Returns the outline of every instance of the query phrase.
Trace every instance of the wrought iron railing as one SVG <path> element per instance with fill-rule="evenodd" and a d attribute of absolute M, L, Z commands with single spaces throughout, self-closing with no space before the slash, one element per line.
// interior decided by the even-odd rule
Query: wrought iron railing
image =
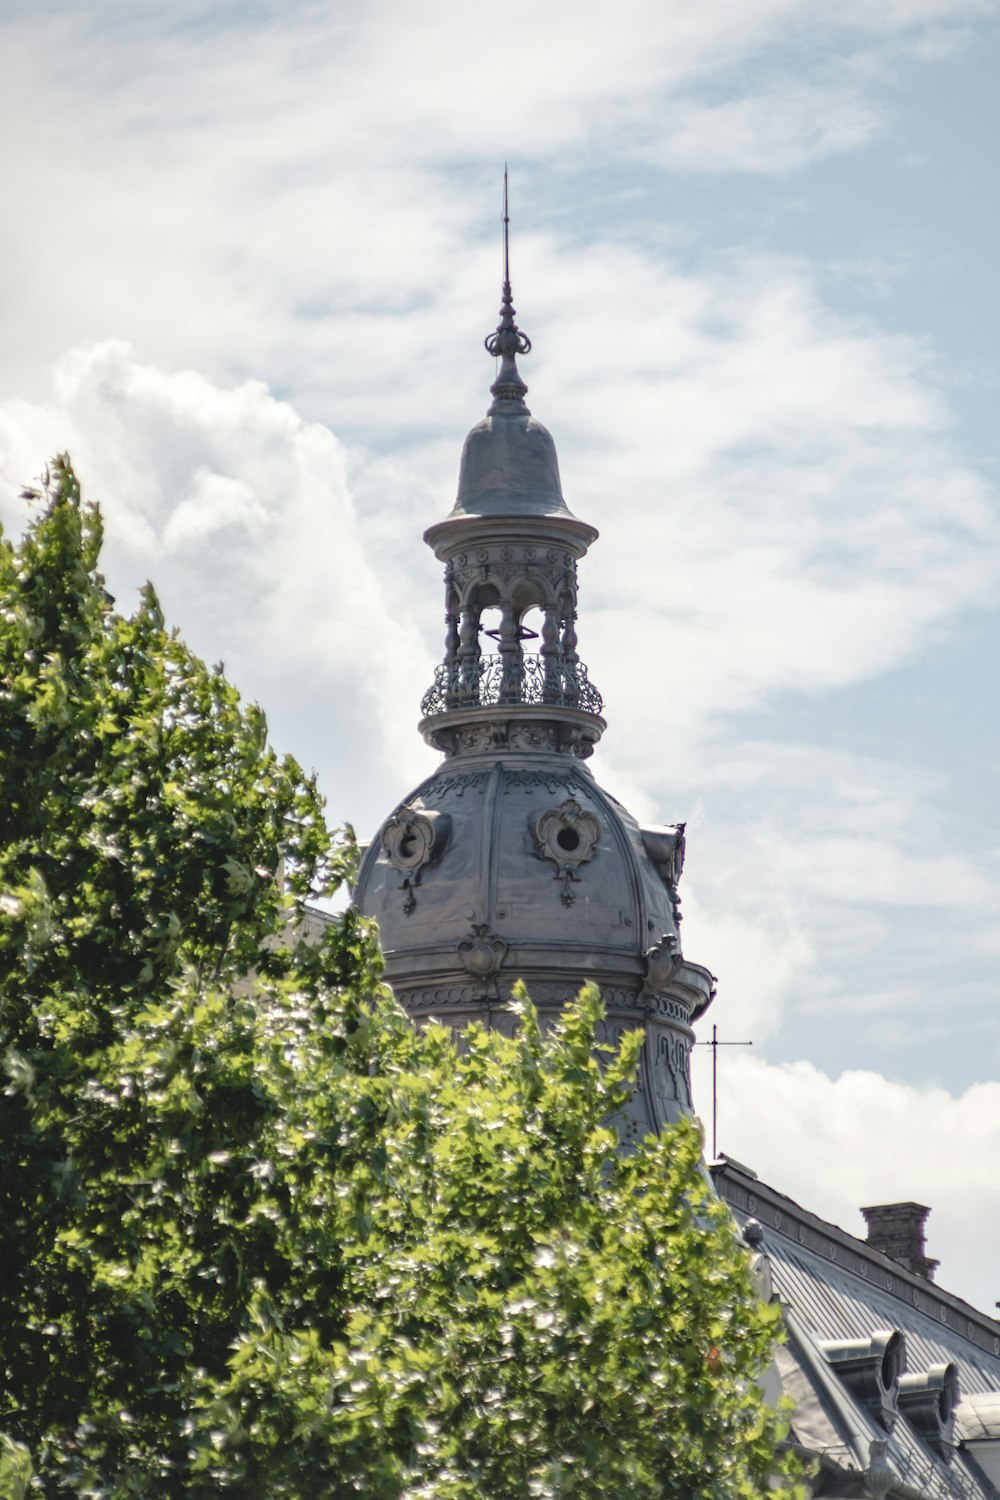
<path fill-rule="evenodd" d="M 586 667 L 581 662 L 569 663 L 538 656 L 518 656 L 509 658 L 496 654 L 478 658 L 469 664 L 443 663 L 436 670 L 433 684 L 422 699 L 421 712 L 427 718 L 455 710 L 479 706 L 524 705 L 548 705 L 581 709 L 599 715 L 604 705 L 601 695 L 589 681 Z"/>

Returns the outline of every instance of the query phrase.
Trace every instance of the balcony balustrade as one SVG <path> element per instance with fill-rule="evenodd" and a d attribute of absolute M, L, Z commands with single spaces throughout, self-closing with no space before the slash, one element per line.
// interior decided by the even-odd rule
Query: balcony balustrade
<path fill-rule="evenodd" d="M 480 657 L 469 662 L 444 663 L 436 669 L 434 682 L 423 698 L 421 708 L 424 719 L 468 708 L 515 705 L 566 707 L 599 715 L 603 707 L 602 697 L 589 680 L 586 667 L 578 661 L 571 662 L 519 654 L 511 657 L 498 654 Z"/>

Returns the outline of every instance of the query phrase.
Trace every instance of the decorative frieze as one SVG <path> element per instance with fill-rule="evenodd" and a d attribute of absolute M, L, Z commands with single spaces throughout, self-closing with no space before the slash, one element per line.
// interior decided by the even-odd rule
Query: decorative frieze
<path fill-rule="evenodd" d="M 650 1032 L 646 1043 L 653 1048 L 650 1060 L 654 1106 L 659 1117 L 658 1127 L 677 1119 L 679 1113 L 692 1110 L 692 1097 L 690 1071 L 690 1047 L 686 1036 L 670 1028 L 656 1028 Z"/>
<path fill-rule="evenodd" d="M 436 776 L 422 791 L 422 799 L 426 802 L 435 802 L 443 800 L 453 793 L 457 796 L 462 796 L 471 791 L 484 791 L 489 779 L 489 771 L 457 771 L 453 773 Z"/>

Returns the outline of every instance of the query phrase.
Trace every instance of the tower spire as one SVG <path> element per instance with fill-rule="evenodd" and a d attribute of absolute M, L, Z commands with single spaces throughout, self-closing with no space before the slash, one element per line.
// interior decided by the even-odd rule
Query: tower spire
<path fill-rule="evenodd" d="M 689 1024 L 712 1000 L 712 976 L 680 952 L 677 891 L 684 841 L 681 825 L 643 829 L 595 780 L 585 764 L 606 727 L 602 701 L 579 655 L 577 570 L 598 532 L 571 512 L 563 496 L 555 445 L 545 426 L 527 411 L 515 357 L 531 346 L 516 325 L 510 282 L 508 183 L 504 172 L 501 321 L 485 348 L 503 362 L 492 388 L 493 406 L 464 439 L 454 508 L 423 534 L 443 567 L 443 655 L 421 704 L 420 733 L 446 760 L 389 816 L 366 853 L 356 887 L 359 910 L 378 919 L 387 980 L 413 1018 L 433 1015 L 457 1028 L 478 1017 L 490 1026 L 493 1007 L 506 1001 L 514 974 L 523 976 L 549 1025 L 586 974 L 602 988 L 615 1035 L 641 1026 L 647 1033 L 642 1068 L 621 1129 L 630 1143 L 691 1109 L 688 1056 L 694 1037 Z"/>
<path fill-rule="evenodd" d="M 513 306 L 509 267 L 508 170 L 505 162 L 503 198 L 503 276 L 501 304 L 497 329 L 485 339 L 485 347 L 489 354 L 501 359 L 500 370 L 490 389 L 494 398 L 489 415 L 523 413 L 527 411 L 524 400 L 528 388 L 521 378 L 516 365 L 516 354 L 526 355 L 531 349 L 531 341 L 515 324 L 516 311 Z"/>

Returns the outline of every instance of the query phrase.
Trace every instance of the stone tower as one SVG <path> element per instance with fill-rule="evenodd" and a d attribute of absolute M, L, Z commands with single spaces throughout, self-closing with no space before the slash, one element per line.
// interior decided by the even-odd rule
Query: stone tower
<path fill-rule="evenodd" d="M 460 1026 L 475 1018 L 506 1027 L 504 1004 L 516 979 L 523 979 L 542 1017 L 555 1015 L 587 979 L 598 984 L 605 999 L 607 1041 L 640 1024 L 647 1032 L 640 1082 L 625 1133 L 642 1135 L 690 1109 L 691 1022 L 711 1003 L 713 977 L 681 954 L 678 884 L 684 857 L 684 825 L 643 827 L 596 781 L 585 763 L 606 727 L 600 698 L 577 651 L 577 566 L 598 533 L 571 513 L 563 497 L 555 447 L 549 432 L 530 414 L 516 360 L 532 346 L 514 322 L 504 206 L 504 274 L 499 324 L 485 346 L 500 361 L 488 413 L 465 438 L 454 509 L 424 534 L 444 568 L 446 630 L 443 659 L 422 702 L 421 734 L 445 756 L 441 766 L 394 809 L 367 850 L 359 876 L 356 900 L 364 913 L 378 919 L 388 981 L 407 1012 Z"/>

